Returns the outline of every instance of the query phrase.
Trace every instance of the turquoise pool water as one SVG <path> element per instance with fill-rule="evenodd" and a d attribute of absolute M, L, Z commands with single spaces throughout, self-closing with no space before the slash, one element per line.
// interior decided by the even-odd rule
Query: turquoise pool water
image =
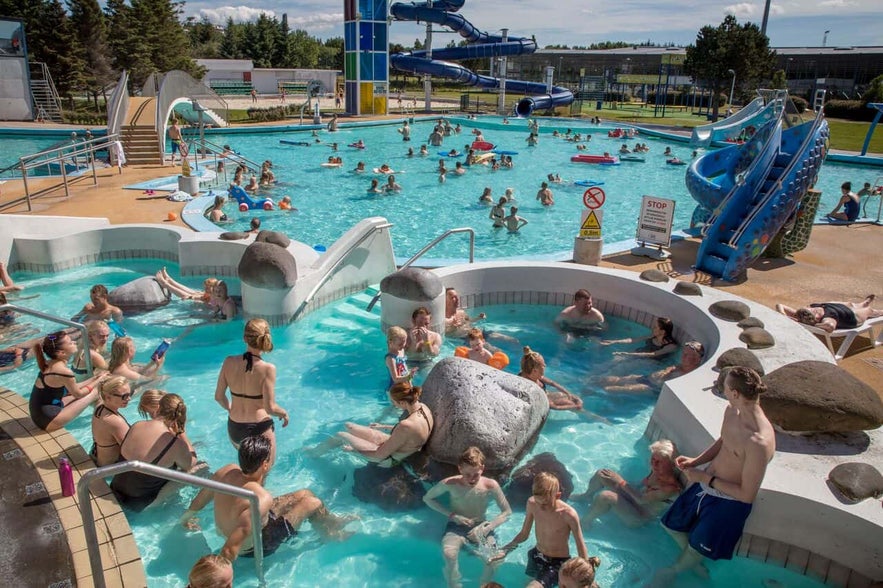
<path fill-rule="evenodd" d="M 589 154 L 616 153 L 624 140 L 607 138 L 607 126 L 595 127 L 579 121 L 541 120 L 541 139 L 537 147 L 526 147 L 526 121 L 513 119 L 508 126 L 499 124 L 500 119 L 491 117 L 468 123 L 483 129 L 485 139 L 505 150 L 515 150 L 514 168 L 491 171 L 487 166 L 471 166 L 462 177 L 449 173 L 445 183 L 438 183 L 438 151 L 461 150 L 472 141 L 471 128 L 464 126 L 461 134 L 445 138 L 443 147 L 429 147 L 429 157 L 406 157 L 409 146 L 417 153 L 421 144 L 426 143 L 435 121 L 413 123 L 410 142 L 403 142 L 395 126 L 374 126 L 320 133 L 321 142 L 308 147 L 280 144 L 279 140 L 313 142 L 309 132 L 241 133 L 212 135 L 212 142 L 228 145 L 254 161 L 272 160 L 280 185 L 259 194 L 277 200 L 289 194 L 298 212 L 251 210 L 241 214 L 231 201 L 225 211 L 233 222 L 224 229 L 247 230 L 251 217 L 260 217 L 264 228 L 283 231 L 296 240 L 328 246 L 363 217 L 384 216 L 394 223 L 392 234 L 397 255 L 407 258 L 448 228 L 467 226 L 476 229 L 476 257 L 483 260 L 514 257 L 536 259 L 569 257 L 579 228 L 585 187 L 573 185 L 575 179 L 604 182 L 603 235 L 606 244 L 634 238 L 641 196 L 649 195 L 676 200 L 674 229 L 688 228 L 695 202 L 684 187 L 685 167 L 667 165 L 662 153 L 668 145 L 682 160 L 690 161 L 692 149 L 685 143 L 643 136 L 625 141 L 632 148 L 638 141 L 650 144 L 645 163 L 624 162 L 617 167 L 570 162 L 570 157 L 578 153 L 573 143 L 550 136 L 553 129 L 590 133 Z M 839 185 L 849 178 L 857 187 L 866 181 L 873 183 L 881 169 L 825 163 L 818 185 L 823 192 L 822 215 L 830 211 L 839 197 Z M 515 190 L 518 214 L 530 222 L 516 235 L 493 229 L 488 218 L 490 206 L 478 203 L 484 187 L 490 187 L 495 202 L 509 186 Z M 366 194 L 372 178 L 385 182 L 385 177 L 371 172 L 385 162 L 394 169 L 402 191 L 392 195 Z M 465 237 L 445 240 L 427 255 L 434 259 L 464 259 L 467 253 Z M 565 182 L 551 185 L 556 205 L 544 208 L 534 197 L 548 173 L 558 173 Z M 343 167 L 335 169 L 320 166 L 333 153 L 328 143 L 337 141 Z M 359 161 L 366 162 L 367 174 L 350 173 Z M 367 146 L 363 151 L 346 146 L 362 138 Z M 450 170 L 460 158 L 444 158 Z"/>
<path fill-rule="evenodd" d="M 440 538 L 446 521 L 428 508 L 392 514 L 352 497 L 353 471 L 362 464 L 347 453 L 331 453 L 320 459 L 305 457 L 303 450 L 341 429 L 344 421 L 373 422 L 385 407 L 385 341 L 379 327 L 379 311 L 364 311 L 373 292 L 368 291 L 337 302 L 307 316 L 302 322 L 272 331 L 276 348 L 268 357 L 278 368 L 277 399 L 293 416 L 290 426 L 276 431 L 280 454 L 266 485 L 274 495 L 308 486 L 335 512 L 360 515 L 356 536 L 343 543 L 321 545 L 307 524 L 297 541 L 283 547 L 265 562 L 267 586 L 443 586 Z M 592 473 L 600 467 L 614 467 L 635 482 L 647 474 L 647 442 L 641 437 L 652 411 L 653 398 L 608 396 L 591 385 L 591 376 L 657 369 L 656 361 L 616 361 L 611 354 L 616 348 L 600 346 L 595 339 L 568 344 L 551 325 L 559 308 L 543 306 L 492 306 L 485 309 L 490 327 L 519 340 L 501 347 L 514 359 L 508 370 L 516 372 L 520 346 L 526 344 L 546 355 L 548 376 L 583 396 L 588 409 L 606 417 L 610 424 L 590 421 L 571 413 L 552 412 L 531 454 L 552 451 L 571 473 L 578 492 L 584 490 Z M 201 457 L 214 469 L 236 460 L 234 450 L 227 441 L 225 416 L 212 398 L 218 369 L 224 356 L 242 353 L 242 321 L 200 326 L 173 342 L 164 369 L 170 376 L 165 389 L 183 395 L 188 405 L 188 433 Z M 203 533 L 185 533 L 176 522 L 196 490 L 186 489 L 181 497 L 155 510 L 129 515 L 152 587 L 179 587 L 193 562 L 203 554 L 218 550 L 224 542 L 214 531 L 210 506 L 200 516 Z M 624 529 L 610 519 L 598 522 L 586 538 L 590 552 L 603 558 L 598 580 L 606 588 L 639 584 L 655 569 L 675 559 L 677 547 L 656 524 L 638 530 Z M 42 294 L 21 304 L 66 317 L 80 309 L 92 284 L 101 283 L 113 287 L 156 271 L 164 261 L 133 261 L 126 266 L 91 265 L 51 275 L 15 274 L 15 280 L 27 285 L 26 295 Z M 755 586 L 770 578 L 787 587 L 816 587 L 822 584 L 777 567 L 739 559 L 711 565 L 712 583 L 685 576 L 676 586 L 721 588 Z M 162 309 L 126 319 L 124 325 L 137 342 L 138 360 L 145 361 L 160 338 L 176 338 L 195 321 L 192 303 L 177 301 Z M 495 578 L 505 586 L 524 586 L 523 568 L 530 541 L 511 554 Z M 26 369 L 0 375 L 0 384 L 28 395 L 36 373 L 33 364 Z M 646 327 L 612 318 L 609 337 L 645 336 Z M 237 586 L 257 586 L 251 559 L 236 561 Z M 461 565 L 466 585 L 476 585 L 481 570 L 477 558 L 462 555 Z M 522 505 L 515 505 L 515 515 L 497 531 L 503 541 L 515 536 L 523 520 Z M 69 429 L 85 447 L 91 443 L 89 415 L 82 415 Z M 130 421 L 138 420 L 134 401 L 125 412 Z M 447 341 L 442 355 L 452 355 L 455 342 Z M 196 288 L 202 282 L 198 278 L 183 280 Z"/>

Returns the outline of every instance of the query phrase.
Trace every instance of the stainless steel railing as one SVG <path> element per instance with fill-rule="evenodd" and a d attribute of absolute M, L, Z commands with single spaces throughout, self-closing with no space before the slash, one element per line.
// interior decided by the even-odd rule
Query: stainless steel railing
<path fill-rule="evenodd" d="M 9 310 L 28 315 L 38 318 L 70 327 L 77 328 L 81 333 L 87 352 L 84 353 L 85 367 L 87 371 L 87 377 L 91 377 L 93 370 L 90 352 L 88 354 L 88 334 L 85 325 L 80 323 L 31 309 L 11 304 L 0 305 L 0 311 Z"/>

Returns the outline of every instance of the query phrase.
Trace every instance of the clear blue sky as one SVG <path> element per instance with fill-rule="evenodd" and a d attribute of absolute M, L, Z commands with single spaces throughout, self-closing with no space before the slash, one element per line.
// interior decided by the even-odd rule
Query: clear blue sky
<path fill-rule="evenodd" d="M 612 1 L 560 0 L 467 0 L 460 13 L 479 28 L 490 31 L 508 27 L 511 34 L 525 36 L 535 35 L 540 47 L 551 44 L 584 45 L 607 40 L 614 41 L 689 44 L 694 41 L 698 30 L 706 24 L 717 26 L 727 13 L 735 14 L 740 22 L 750 21 L 760 24 L 764 6 L 763 2 L 710 2 L 703 0 L 658 1 L 636 0 Z M 883 0 L 777 0 L 772 3 L 767 31 L 772 47 L 821 46 L 825 30 L 829 30 L 827 46 L 856 46 L 883 45 Z M 191 0 L 186 3 L 185 14 L 223 24 L 230 15 L 238 22 L 255 19 L 261 11 L 280 17 L 287 12 L 291 28 L 302 28 L 320 38 L 342 36 L 343 0 L 257 0 L 250 6 L 221 5 L 207 0 Z M 423 27 L 409 22 L 392 22 L 390 40 L 408 45 L 423 34 Z M 452 36 L 440 35 L 439 43 L 446 43 Z"/>

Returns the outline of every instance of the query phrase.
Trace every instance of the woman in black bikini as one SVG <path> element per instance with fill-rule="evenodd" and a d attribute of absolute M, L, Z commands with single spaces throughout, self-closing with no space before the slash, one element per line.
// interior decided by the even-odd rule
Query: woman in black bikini
<path fill-rule="evenodd" d="M 394 426 L 374 423 L 367 427 L 352 423 L 346 423 L 347 431 L 338 434 L 347 445 L 342 448 L 346 451 L 353 451 L 358 453 L 369 461 L 377 463 L 384 467 L 391 467 L 400 463 L 412 454 L 420 451 L 428 440 L 435 422 L 430 409 L 419 401 L 422 391 L 419 386 L 412 386 L 409 381 L 392 385 L 389 391 L 390 400 L 395 408 L 407 411 L 408 415 Z M 391 429 L 389 433 L 384 432 L 377 429 Z"/>
<path fill-rule="evenodd" d="M 100 403 L 93 412 L 92 425 L 93 445 L 90 455 L 99 467 L 115 463 L 120 459 L 120 448 L 131 426 L 119 411 L 127 406 L 133 394 L 126 378 L 119 376 L 111 376 L 102 382 L 99 386 Z"/>
<path fill-rule="evenodd" d="M 59 331 L 47 335 L 40 345 L 35 345 L 33 352 L 40 369 L 29 399 L 29 410 L 31 418 L 38 427 L 48 432 L 53 432 L 59 430 L 81 413 L 90 404 L 97 398 L 96 383 L 106 378 L 105 374 L 94 376 L 78 384 L 73 373 L 67 364 L 77 351 L 77 345 L 65 331 Z"/>
<path fill-rule="evenodd" d="M 176 394 L 166 394 L 161 400 L 157 419 L 137 422 L 131 426 L 121 444 L 119 461 L 136 460 L 178 471 L 191 471 L 196 465 L 196 455 L 192 447 L 184 434 L 187 411 L 182 398 Z M 139 511 L 177 490 L 178 485 L 163 479 L 139 472 L 131 471 L 114 476 L 111 482 L 111 488 L 120 503 L 129 509 Z"/>
<path fill-rule="evenodd" d="M 276 368 L 273 364 L 262 360 L 261 353 L 273 351 L 273 344 L 268 323 L 262 319 L 252 319 L 246 324 L 243 338 L 247 346 L 246 352 L 242 355 L 229 356 L 223 362 L 216 386 L 215 399 L 228 413 L 228 434 L 232 443 L 237 449 L 242 440 L 250 436 L 265 435 L 272 443 L 271 463 L 275 462 L 275 436 L 272 415 L 281 418 L 284 427 L 288 425 L 289 417 L 287 411 L 276 404 L 275 397 Z M 229 388 L 232 399 L 228 399 L 227 394 Z"/>
<path fill-rule="evenodd" d="M 627 352 L 614 352 L 613 356 L 627 356 L 659 359 L 677 351 L 679 347 L 673 336 L 673 323 L 668 317 L 656 317 L 651 326 L 652 336 L 646 339 L 638 338 L 630 338 L 614 340 L 604 340 L 599 343 L 603 345 L 608 345 L 626 343 L 632 344 L 641 342 L 645 343 L 635 351 Z"/>

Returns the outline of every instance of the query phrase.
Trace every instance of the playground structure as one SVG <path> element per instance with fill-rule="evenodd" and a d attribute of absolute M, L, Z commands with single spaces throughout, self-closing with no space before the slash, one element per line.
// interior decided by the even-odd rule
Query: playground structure
<path fill-rule="evenodd" d="M 828 150 L 828 126 L 823 113 L 824 90 L 817 91 L 814 102 L 815 119 L 791 126 L 793 107 L 784 90 L 762 91 L 761 95 L 767 105 L 758 114 L 769 108 L 776 116 L 757 130 L 748 141 L 710 152 L 697 159 L 688 169 L 686 179 L 687 188 L 698 204 L 693 216 L 694 224 L 704 224 L 702 231 L 704 237 L 697 255 L 696 267 L 710 275 L 728 280 L 735 280 L 773 241 L 779 232 L 795 219 L 802 200 L 815 181 Z M 743 131 L 726 119 L 708 127 L 708 133 L 713 136 L 720 127 L 727 127 L 727 133 Z M 743 128 L 756 121 L 752 115 L 742 119 Z M 793 252 L 806 245 L 802 243 L 790 243 L 789 250 Z"/>
<path fill-rule="evenodd" d="M 504 115 L 503 105 L 506 90 L 524 94 L 515 107 L 515 116 L 527 117 L 534 111 L 569 105 L 575 100 L 570 89 L 552 85 L 550 68 L 545 83 L 505 79 L 506 57 L 534 53 L 537 48 L 536 40 L 509 36 L 504 28 L 501 35 L 493 35 L 479 30 L 461 15 L 455 13 L 463 7 L 465 0 L 439 0 L 422 3 L 395 3 L 390 6 L 388 15 L 385 2 L 377 2 L 369 7 L 358 5 L 362 12 L 358 12 L 355 0 L 344 0 L 346 107 L 347 114 L 386 114 L 389 68 L 404 72 L 426 76 L 425 83 L 427 110 L 430 103 L 430 76 L 445 77 L 466 85 L 499 90 L 498 110 Z M 388 16 L 400 21 L 421 21 L 427 23 L 426 50 L 388 55 Z M 470 43 L 464 47 L 431 49 L 433 24 L 441 25 L 459 34 Z M 452 61 L 477 58 L 501 59 L 502 77 L 480 75 Z"/>

